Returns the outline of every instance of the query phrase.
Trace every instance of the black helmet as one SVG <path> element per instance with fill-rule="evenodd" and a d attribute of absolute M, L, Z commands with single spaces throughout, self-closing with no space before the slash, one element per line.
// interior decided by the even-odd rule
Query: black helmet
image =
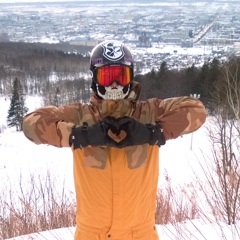
<path fill-rule="evenodd" d="M 105 98 L 106 88 L 98 83 L 96 75 L 94 74 L 98 68 L 100 68 L 104 66 L 110 66 L 121 65 L 128 66 L 130 69 L 131 81 L 132 82 L 134 76 L 133 65 L 133 60 L 132 55 L 128 47 L 126 46 L 122 43 L 118 41 L 114 40 L 106 40 L 96 45 L 93 49 L 91 53 L 90 60 L 90 69 L 92 73 L 92 87 L 93 91 L 97 93 L 97 95 L 101 98 Z M 124 99 L 128 94 L 130 89 L 131 82 L 128 86 L 124 86 L 122 90 Z"/>
<path fill-rule="evenodd" d="M 97 67 L 99 67 L 105 65 L 111 65 L 120 64 L 130 66 L 133 70 L 133 60 L 131 52 L 130 52 L 129 48 L 122 43 L 118 41 L 114 40 L 107 40 L 101 43 L 100 43 L 94 47 L 91 53 L 90 64 L 90 70 L 92 71 Z"/>

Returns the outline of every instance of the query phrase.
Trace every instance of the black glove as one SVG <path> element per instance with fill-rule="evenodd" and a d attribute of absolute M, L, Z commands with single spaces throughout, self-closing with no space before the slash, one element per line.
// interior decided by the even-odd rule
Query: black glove
<path fill-rule="evenodd" d="M 74 126 L 70 135 L 69 139 L 69 143 L 70 147 L 73 143 L 74 150 L 78 148 L 82 149 L 83 148 L 87 147 L 88 145 L 97 146 L 107 146 L 116 147 L 117 142 L 112 139 L 112 138 L 108 136 L 108 130 L 109 130 L 111 125 L 109 125 L 117 119 L 111 117 L 107 117 L 97 122 L 91 126 L 89 126 L 85 121 L 82 126 Z"/>
<path fill-rule="evenodd" d="M 141 123 L 133 118 L 127 117 L 123 117 L 118 119 L 118 124 L 120 129 L 125 131 L 127 135 L 124 139 L 117 144 L 117 148 L 121 148 L 129 146 L 140 145 L 147 143 L 150 145 L 156 145 L 160 146 L 165 144 L 165 138 L 163 132 L 162 127 L 159 123 L 153 124 L 145 124 Z"/>

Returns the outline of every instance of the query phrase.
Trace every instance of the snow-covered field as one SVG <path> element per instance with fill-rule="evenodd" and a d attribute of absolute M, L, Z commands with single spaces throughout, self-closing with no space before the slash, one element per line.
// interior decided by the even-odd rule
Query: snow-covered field
<path fill-rule="evenodd" d="M 30 174 L 46 174 L 49 170 L 54 178 L 59 181 L 60 190 L 64 179 L 64 187 L 68 190 L 74 192 L 72 169 L 72 159 L 71 150 L 67 148 L 59 149 L 51 146 L 41 145 L 35 145 L 25 138 L 23 132 L 16 132 L 14 128 L 6 128 L 3 133 L 0 133 L 0 174 L 1 178 L 0 189 L 4 186 L 14 186 L 14 183 L 19 182 L 19 176 L 22 176 L 24 181 L 24 176 L 26 176 L 26 187 L 28 183 L 27 177 Z M 193 134 L 186 135 L 175 140 L 168 141 L 166 145 L 161 148 L 160 155 L 160 168 L 159 187 L 164 183 L 164 176 L 166 171 L 171 179 L 171 183 L 174 185 L 189 183 L 194 179 L 193 168 L 201 177 L 201 172 L 199 166 L 202 157 L 202 151 L 207 154 L 210 150 L 206 134 L 206 128 L 203 127 Z M 205 239 L 209 240 L 222 239 L 222 232 L 218 229 L 222 229 L 227 240 L 238 239 L 232 235 L 233 229 L 222 223 L 218 223 L 218 228 L 214 224 L 207 224 L 201 220 L 195 220 L 193 221 L 184 223 L 182 227 L 186 228 L 184 239 Z M 70 228 L 66 228 L 33 234 L 14 238 L 16 240 L 38 239 L 51 240 L 55 239 L 64 240 L 68 240 L 73 239 L 74 231 L 74 227 Z M 169 225 L 165 226 L 157 226 L 158 231 L 161 240 L 181 239 L 180 235 L 177 238 L 176 227 Z M 6 118 L 10 100 L 0 96 L 0 126 L 6 126 Z M 41 106 L 41 100 L 37 97 L 27 97 L 27 104 L 29 112 Z"/>

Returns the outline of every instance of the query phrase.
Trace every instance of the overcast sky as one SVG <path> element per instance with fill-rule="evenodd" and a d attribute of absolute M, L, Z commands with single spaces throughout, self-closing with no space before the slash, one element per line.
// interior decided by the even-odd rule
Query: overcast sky
<path fill-rule="evenodd" d="M 0 0 L 0 3 L 19 3 L 34 2 L 72 2 L 73 0 L 4 0 Z M 84 1 L 82 0 L 75 0 L 73 1 Z"/>
<path fill-rule="evenodd" d="M 66 2 L 81 1 L 95 1 L 93 0 L 0 0 L 0 3 L 23 3 L 34 2 L 32 3 L 37 2 Z M 99 0 L 94 0 L 97 1 L 101 1 Z M 110 1 L 112 0 L 107 0 Z"/>
<path fill-rule="evenodd" d="M 0 3 L 18 3 L 33 2 L 47 2 L 58 1 L 56 0 L 0 0 Z M 61 1 L 63 0 L 58 0 Z"/>

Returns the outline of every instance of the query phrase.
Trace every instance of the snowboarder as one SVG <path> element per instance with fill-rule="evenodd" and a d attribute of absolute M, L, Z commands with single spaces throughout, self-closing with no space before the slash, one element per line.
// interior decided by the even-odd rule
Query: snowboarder
<path fill-rule="evenodd" d="M 59 147 L 71 147 L 74 160 L 74 177 L 77 205 L 75 240 L 119 239 L 126 240 L 134 239 L 149 240 L 157 240 L 158 236 L 155 226 L 156 196 L 159 170 L 159 147 L 170 139 L 174 139 L 184 134 L 194 132 L 202 126 L 206 118 L 206 111 L 203 105 L 199 100 L 189 97 L 179 97 L 164 99 L 153 98 L 146 101 L 138 101 L 141 85 L 134 81 L 133 60 L 131 52 L 125 44 L 117 41 L 105 41 L 93 47 L 90 60 L 90 69 L 92 73 L 92 86 L 93 94 L 89 104 L 76 103 L 59 107 L 51 106 L 45 107 L 28 114 L 24 117 L 23 130 L 26 137 L 36 144 L 47 144 Z"/>

